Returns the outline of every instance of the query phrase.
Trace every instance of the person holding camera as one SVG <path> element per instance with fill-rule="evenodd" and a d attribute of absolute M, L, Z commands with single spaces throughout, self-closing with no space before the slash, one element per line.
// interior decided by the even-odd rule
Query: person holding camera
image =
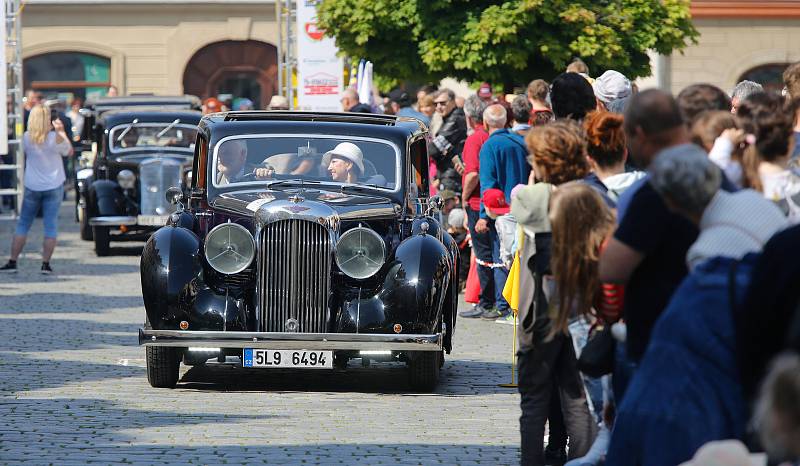
<path fill-rule="evenodd" d="M 40 207 L 43 213 L 44 235 L 41 272 L 45 275 L 54 272 L 50 266 L 50 260 L 56 245 L 58 213 L 63 197 L 65 174 L 61 158 L 71 156 L 73 148 L 60 118 L 51 119 L 51 114 L 47 107 L 39 104 L 31 109 L 27 130 L 23 136 L 23 146 L 26 159 L 24 178 L 24 197 L 12 244 L 10 259 L 7 264 L 0 268 L 1 272 L 17 272 L 17 260 L 26 242 L 28 232 Z"/>

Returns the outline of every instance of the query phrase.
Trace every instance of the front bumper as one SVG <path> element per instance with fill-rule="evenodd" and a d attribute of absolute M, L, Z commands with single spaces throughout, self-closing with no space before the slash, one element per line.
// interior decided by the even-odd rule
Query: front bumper
<path fill-rule="evenodd" d="M 386 350 L 399 351 L 441 351 L 443 346 L 443 338 L 441 333 L 429 335 L 409 334 L 362 334 L 340 333 L 298 333 L 214 331 L 146 330 L 139 328 L 139 344 L 147 346 L 240 348 L 249 348 L 323 350 L 349 350 L 372 351 Z"/>
<path fill-rule="evenodd" d="M 137 223 L 137 216 L 101 216 L 99 217 L 94 217 L 89 219 L 89 224 L 93 226 L 119 226 L 123 225 L 127 226 L 136 225 Z"/>

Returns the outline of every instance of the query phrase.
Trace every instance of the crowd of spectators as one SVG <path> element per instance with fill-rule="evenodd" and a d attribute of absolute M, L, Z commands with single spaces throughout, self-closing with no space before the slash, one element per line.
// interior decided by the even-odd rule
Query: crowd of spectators
<path fill-rule="evenodd" d="M 533 79 L 524 94 L 499 98 L 485 82 L 461 104 L 450 89 L 422 88 L 414 106 L 406 91 L 392 91 L 386 101 L 388 113 L 417 118 L 430 126 L 431 183 L 446 202 L 445 225 L 471 259 L 465 293 L 472 307 L 461 311 L 461 317 L 517 324 L 522 464 L 618 465 L 796 464 L 800 459 L 800 291 L 800 267 L 790 251 L 800 242 L 800 120 L 800 63 L 786 69 L 784 95 L 766 92 L 760 84 L 744 80 L 727 93 L 709 84 L 692 84 L 675 96 L 661 90 L 640 91 L 625 75 L 610 69 L 592 79 L 587 65 L 578 59 L 550 82 Z"/>

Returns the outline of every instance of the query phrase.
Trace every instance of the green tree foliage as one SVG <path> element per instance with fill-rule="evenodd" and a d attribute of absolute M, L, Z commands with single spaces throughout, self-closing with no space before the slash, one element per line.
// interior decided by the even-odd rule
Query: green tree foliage
<path fill-rule="evenodd" d="M 383 82 L 398 80 L 436 80 L 443 77 L 454 77 L 471 81 L 486 80 L 509 87 L 537 77 L 550 78 L 563 71 L 573 57 L 580 56 L 594 72 L 615 69 L 632 78 L 651 74 L 647 50 L 668 54 L 695 42 L 698 35 L 690 20 L 689 0 L 358 0 L 323 0 L 318 7 L 319 25 L 335 38 L 338 48 L 348 56 L 372 60 Z"/>

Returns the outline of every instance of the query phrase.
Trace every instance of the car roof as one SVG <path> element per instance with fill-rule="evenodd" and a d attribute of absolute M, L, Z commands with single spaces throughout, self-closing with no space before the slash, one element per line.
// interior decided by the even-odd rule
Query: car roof
<path fill-rule="evenodd" d="M 104 125 L 109 127 L 129 123 L 134 119 L 138 119 L 140 123 L 151 122 L 171 122 L 176 119 L 180 119 L 182 123 L 186 123 L 196 125 L 200 120 L 202 115 L 199 111 L 150 108 L 124 108 L 111 111 L 104 112 L 100 118 L 100 122 Z"/>
<path fill-rule="evenodd" d="M 99 113 L 118 108 L 142 106 L 157 107 L 168 107 L 176 109 L 194 109 L 199 110 L 202 104 L 199 98 L 191 95 L 173 96 L 135 95 L 134 96 L 114 97 L 106 97 L 95 99 L 91 99 L 87 101 L 86 107 L 91 109 Z"/>
<path fill-rule="evenodd" d="M 333 133 L 345 135 L 355 135 L 381 137 L 395 139 L 412 137 L 427 132 L 426 125 L 417 119 L 390 115 L 361 113 L 292 111 L 248 111 L 244 112 L 224 112 L 205 115 L 201 123 L 201 127 L 213 133 L 216 140 L 226 135 L 251 134 L 267 131 L 308 134 L 313 133 Z"/>

